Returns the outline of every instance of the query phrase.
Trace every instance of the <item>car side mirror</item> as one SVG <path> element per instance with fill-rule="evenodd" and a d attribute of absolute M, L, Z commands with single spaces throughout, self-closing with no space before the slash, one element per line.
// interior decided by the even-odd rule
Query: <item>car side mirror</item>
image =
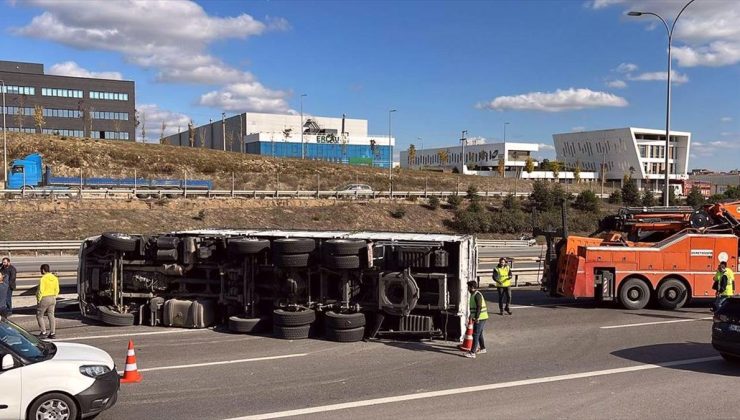
<path fill-rule="evenodd" d="M 8 354 L 7 354 L 2 357 L 1 369 L 3 370 L 3 371 L 11 369 L 15 366 L 15 362 L 12 355 Z"/>

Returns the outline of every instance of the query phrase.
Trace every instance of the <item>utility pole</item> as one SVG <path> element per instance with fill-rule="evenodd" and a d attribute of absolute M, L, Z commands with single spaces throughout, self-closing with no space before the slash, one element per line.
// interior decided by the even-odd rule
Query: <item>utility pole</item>
<path fill-rule="evenodd" d="M 305 159 L 305 154 L 304 135 L 304 131 L 303 110 L 303 98 L 307 96 L 307 94 L 301 94 L 300 97 L 300 106 L 301 128 L 300 126 L 301 134 L 301 159 Z"/>
<path fill-rule="evenodd" d="M 389 139 L 389 189 L 392 195 L 392 180 L 393 158 L 393 147 L 392 142 L 391 119 L 392 113 L 397 112 L 396 108 L 388 111 L 389 117 L 388 121 Z"/>
<path fill-rule="evenodd" d="M 601 197 L 603 198 L 604 193 L 605 173 L 604 174 L 605 167 L 605 163 L 606 147 L 604 147 L 602 155 L 601 172 Z"/>
<path fill-rule="evenodd" d="M 7 129 L 6 124 L 6 103 L 5 99 L 6 89 L 4 81 L 0 79 L 0 83 L 2 87 L 2 103 L 3 125 L 3 164 L 4 162 L 3 171 L 3 175 L 5 184 L 3 188 L 7 188 L 7 180 L 8 182 L 7 173 L 7 142 L 6 133 Z"/>
<path fill-rule="evenodd" d="M 225 112 L 222 112 L 222 135 L 223 151 L 226 151 L 226 135 L 225 124 Z"/>
<path fill-rule="evenodd" d="M 461 161 L 462 159 L 462 169 L 461 173 L 463 174 L 465 173 L 466 165 L 466 161 L 465 148 L 467 140 L 466 137 L 468 131 L 463 129 L 462 134 L 462 135 L 460 140 L 462 144 Z"/>

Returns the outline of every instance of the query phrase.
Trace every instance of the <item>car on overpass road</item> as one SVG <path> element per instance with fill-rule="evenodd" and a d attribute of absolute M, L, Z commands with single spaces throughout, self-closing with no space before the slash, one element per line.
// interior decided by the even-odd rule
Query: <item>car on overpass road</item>
<path fill-rule="evenodd" d="M 722 356 L 726 360 L 735 363 L 740 363 L 740 297 L 734 297 L 728 299 L 715 313 L 713 318 L 712 337 L 712 345 Z"/>

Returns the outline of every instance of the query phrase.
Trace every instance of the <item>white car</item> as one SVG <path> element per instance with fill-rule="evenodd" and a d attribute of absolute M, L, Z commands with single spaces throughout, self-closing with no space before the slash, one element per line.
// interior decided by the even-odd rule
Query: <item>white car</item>
<path fill-rule="evenodd" d="M 119 387 L 119 378 L 112 358 L 104 351 L 97 348 L 81 344 L 42 341 L 10 321 L 2 320 L 0 326 L 0 419 L 29 419 L 72 420 L 94 416 L 116 404 Z"/>
<path fill-rule="evenodd" d="M 341 193 L 359 195 L 372 195 L 373 191 L 369 185 L 365 184 L 349 184 L 338 190 L 337 191 Z"/>

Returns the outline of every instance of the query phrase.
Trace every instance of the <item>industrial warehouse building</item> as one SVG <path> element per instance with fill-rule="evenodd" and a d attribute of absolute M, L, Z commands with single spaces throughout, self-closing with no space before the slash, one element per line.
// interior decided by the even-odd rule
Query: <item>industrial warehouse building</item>
<path fill-rule="evenodd" d="M 584 170 L 601 173 L 603 166 L 604 176 L 607 181 L 622 181 L 625 175 L 630 176 L 635 179 L 639 188 L 663 189 L 665 175 L 665 155 L 666 151 L 665 130 L 628 127 L 624 128 L 556 134 L 553 138 L 558 160 L 569 166 L 579 166 Z M 669 176 L 671 183 L 681 184 L 683 180 L 688 179 L 688 161 L 691 136 L 690 132 L 671 131 L 669 150 Z"/>
<path fill-rule="evenodd" d="M 165 138 L 166 143 L 174 145 L 206 148 L 278 157 L 301 158 L 357 165 L 363 165 L 387 168 L 390 163 L 395 139 L 388 136 L 368 135 L 368 121 L 363 119 L 338 118 L 287 114 L 275 114 L 246 112 L 183 131 Z"/>
<path fill-rule="evenodd" d="M 5 106 L 6 127 L 8 131 L 19 132 L 53 134 L 62 136 L 125 140 L 135 140 L 135 85 L 133 81 L 128 81 L 49 75 L 44 74 L 44 64 L 6 61 L 0 61 L 0 81 L 4 82 Z M 38 113 L 43 116 L 43 124 L 39 125 L 35 116 Z M 0 82 L 0 91 L 4 90 Z"/>

